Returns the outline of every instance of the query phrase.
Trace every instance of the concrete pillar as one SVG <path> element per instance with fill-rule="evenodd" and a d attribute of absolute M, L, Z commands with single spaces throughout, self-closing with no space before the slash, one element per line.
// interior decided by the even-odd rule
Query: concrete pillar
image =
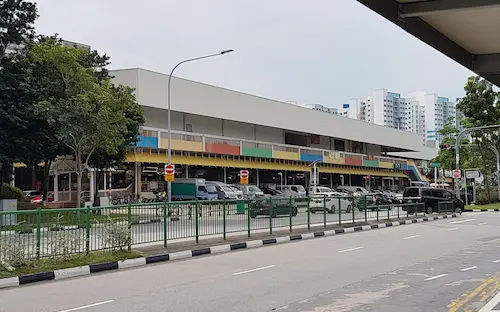
<path fill-rule="evenodd" d="M 189 178 L 189 167 L 190 166 L 186 165 L 185 178 Z"/>
<path fill-rule="evenodd" d="M 15 168 L 13 164 L 12 168 L 11 179 L 11 183 L 10 183 L 12 187 L 15 187 Z"/>
<path fill-rule="evenodd" d="M 333 188 L 333 175 L 334 174 L 330 173 L 330 188 L 334 189 Z"/>
<path fill-rule="evenodd" d="M 54 178 L 54 190 L 53 188 L 54 196 L 54 200 L 55 202 L 59 201 L 59 195 L 58 178 L 58 173 L 59 172 L 55 171 Z"/>
<path fill-rule="evenodd" d="M 259 169 L 256 169 L 256 183 L 257 187 L 258 187 L 260 183 L 259 182 Z"/>
<path fill-rule="evenodd" d="M 225 166 L 223 169 L 223 181 L 226 185 L 227 181 L 227 169 Z"/>
<path fill-rule="evenodd" d="M 352 183 L 351 174 L 349 174 L 349 186 L 352 186 Z"/>
<path fill-rule="evenodd" d="M 284 185 L 288 185 L 287 180 L 287 172 L 285 169 L 284 174 Z"/>
<path fill-rule="evenodd" d="M 138 200 L 139 188 L 138 184 L 139 172 L 138 167 L 139 169 L 139 164 L 140 163 L 136 162 L 134 164 L 134 187 L 135 199 Z"/>

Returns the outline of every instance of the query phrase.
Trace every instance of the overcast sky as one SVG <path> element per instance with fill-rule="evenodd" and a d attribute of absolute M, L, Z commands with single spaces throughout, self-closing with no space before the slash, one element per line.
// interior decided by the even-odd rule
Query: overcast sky
<path fill-rule="evenodd" d="M 404 94 L 415 91 L 434 92 L 453 99 L 463 95 L 463 84 L 471 72 L 403 31 L 354 0 L 317 0 L 313 1 L 295 0 L 143 0 L 39 0 L 38 5 L 40 16 L 36 24 L 37 32 L 45 34 L 59 33 L 64 39 L 85 43 L 112 57 L 112 69 L 138 67 L 168 73 L 177 62 L 187 58 L 213 53 L 225 49 L 235 49 L 235 53 L 183 65 L 175 72 L 177 76 L 283 101 L 292 101 L 303 104 L 314 103 L 337 107 L 351 98 L 369 95 L 374 89 L 383 88 Z"/>

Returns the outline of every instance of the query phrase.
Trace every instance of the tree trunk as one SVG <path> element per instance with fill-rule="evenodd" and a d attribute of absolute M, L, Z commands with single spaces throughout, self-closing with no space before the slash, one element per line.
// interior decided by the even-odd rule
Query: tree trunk
<path fill-rule="evenodd" d="M 43 206 L 47 206 L 46 205 L 48 198 L 48 189 L 50 173 L 51 160 L 44 160 L 43 174 L 42 181 L 43 202 Z"/>
<path fill-rule="evenodd" d="M 101 179 L 102 175 L 102 169 L 100 169 L 96 168 L 95 175 L 94 183 L 95 183 L 94 201 L 94 205 L 100 204 L 99 199 L 99 183 Z"/>
<path fill-rule="evenodd" d="M 77 186 L 76 203 L 76 207 L 79 208 L 81 203 L 81 191 L 82 173 L 81 154 L 82 153 L 78 150 L 75 154 L 75 166 L 77 178 Z"/>

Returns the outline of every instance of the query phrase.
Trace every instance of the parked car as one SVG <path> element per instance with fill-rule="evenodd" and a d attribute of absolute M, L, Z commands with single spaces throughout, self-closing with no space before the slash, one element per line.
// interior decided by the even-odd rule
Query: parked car
<path fill-rule="evenodd" d="M 274 196 L 279 196 L 283 197 L 283 195 L 281 191 L 277 190 L 267 186 L 262 186 L 264 187 L 260 187 L 260 188 L 263 192 L 265 195 Z"/>
<path fill-rule="evenodd" d="M 335 213 L 339 204 L 339 198 L 340 200 L 340 209 L 345 208 L 346 213 L 350 212 L 352 208 L 352 203 L 350 199 L 345 197 L 345 193 L 336 192 L 327 187 L 322 187 L 319 186 L 315 187 L 310 187 L 309 192 L 311 198 L 310 205 L 310 211 L 313 213 L 326 210 L 331 213 Z"/>
<path fill-rule="evenodd" d="M 237 195 L 237 199 L 243 199 L 243 193 L 236 185 L 232 184 L 228 184 L 228 187 L 233 190 L 233 192 Z"/>
<path fill-rule="evenodd" d="M 238 195 L 236 194 L 234 190 L 224 183 L 223 182 L 215 181 L 206 181 L 206 186 L 212 185 L 216 188 L 218 195 L 218 199 L 238 199 Z"/>
<path fill-rule="evenodd" d="M 307 196 L 305 188 L 301 185 L 278 185 L 276 188 L 282 192 L 283 196 L 290 197 L 303 197 Z"/>
<path fill-rule="evenodd" d="M 449 208 L 444 202 L 452 203 L 453 211 L 461 214 L 464 209 L 465 205 L 462 200 L 457 198 L 454 194 L 447 190 L 443 189 L 427 187 L 409 187 L 404 190 L 403 197 L 404 202 L 409 203 L 423 203 L 423 209 L 428 214 L 440 211 L 443 209 Z M 402 209 L 410 213 L 414 213 L 416 208 L 409 206 Z"/>
<path fill-rule="evenodd" d="M 250 199 L 261 198 L 265 196 L 263 192 L 257 186 L 253 185 L 247 185 L 239 184 L 235 186 L 242 191 L 243 197 L 245 199 Z"/>
<path fill-rule="evenodd" d="M 269 216 L 274 217 L 281 215 L 296 216 L 298 213 L 298 209 L 296 205 L 289 199 L 281 197 L 277 198 L 270 197 L 266 198 L 256 198 L 249 203 L 250 213 L 250 218 L 255 218 L 259 215 Z"/>

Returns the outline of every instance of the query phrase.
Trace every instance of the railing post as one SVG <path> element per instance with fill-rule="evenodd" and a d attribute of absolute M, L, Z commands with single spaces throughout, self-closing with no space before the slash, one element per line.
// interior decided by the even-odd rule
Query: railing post
<path fill-rule="evenodd" d="M 406 208 L 407 216 L 405 217 L 409 218 L 409 212 L 411 204 L 412 203 L 408 203 L 407 201 L 406 206 L 407 210 Z"/>
<path fill-rule="evenodd" d="M 365 222 L 366 224 L 367 222 L 367 209 L 365 204 L 364 208 Z M 354 202 L 354 196 L 353 198 L 353 204 Z"/>
<path fill-rule="evenodd" d="M 130 240 L 128 240 L 128 251 L 132 250 L 131 249 L 132 237 L 132 233 L 131 229 L 132 229 L 131 204 L 128 204 L 127 211 L 127 217 L 128 229 L 130 237 Z"/>
<path fill-rule="evenodd" d="M 167 229 L 168 215 L 168 209 L 169 207 L 167 203 L 164 203 L 163 206 L 163 238 L 164 248 L 168 247 L 167 246 L 167 241 L 168 237 L 167 233 L 168 227 Z"/>
<path fill-rule="evenodd" d="M 91 223 L 91 212 L 90 207 L 86 206 L 86 251 L 87 255 L 90 251 L 90 247 Z"/>
<path fill-rule="evenodd" d="M 400 210 L 401 206 L 398 205 L 397 208 L 397 218 L 399 221 L 400 217 Z"/>
<path fill-rule="evenodd" d="M 251 201 L 247 201 L 247 234 L 249 238 L 251 235 L 251 213 L 252 205 Z M 257 203 L 257 200 L 255 200 L 255 203 Z"/>
<path fill-rule="evenodd" d="M 326 215 L 327 211 L 326 206 L 326 195 L 323 195 L 323 218 L 324 228 L 326 228 L 327 219 Z"/>
<path fill-rule="evenodd" d="M 387 205 L 387 220 L 390 220 L 390 207 L 391 209 L 390 205 Z"/>
<path fill-rule="evenodd" d="M 226 240 L 226 201 L 224 201 L 223 204 L 223 239 Z"/>
<path fill-rule="evenodd" d="M 355 220 L 355 212 L 353 207 L 351 205 L 352 215 L 352 222 L 354 226 Z"/>
<path fill-rule="evenodd" d="M 310 197 L 307 197 L 307 220 L 308 230 L 310 230 Z"/>
<path fill-rule="evenodd" d="M 274 209 L 273 206 L 271 204 L 272 204 L 272 200 L 271 203 L 269 209 L 269 232 L 271 236 L 272 234 L 272 226 L 273 210 Z"/>
<path fill-rule="evenodd" d="M 198 217 L 199 209 L 199 204 L 198 199 L 196 199 L 195 206 L 195 233 L 196 243 L 200 242 L 199 241 L 199 215 Z"/>
<path fill-rule="evenodd" d="M 289 202 L 289 230 L 291 234 L 292 231 L 292 198 L 290 195 Z"/>
<path fill-rule="evenodd" d="M 379 209 L 377 205 L 375 205 L 376 209 L 376 211 L 377 223 L 379 220 Z"/>
<path fill-rule="evenodd" d="M 342 222 L 342 216 L 341 218 L 342 213 L 340 207 L 341 203 L 340 196 L 338 199 L 338 207 L 337 211 L 338 209 L 339 219 L 339 226 L 341 226 Z"/>
<path fill-rule="evenodd" d="M 37 207 L 36 224 L 36 254 L 38 260 L 40 257 L 41 238 L 41 207 Z"/>

